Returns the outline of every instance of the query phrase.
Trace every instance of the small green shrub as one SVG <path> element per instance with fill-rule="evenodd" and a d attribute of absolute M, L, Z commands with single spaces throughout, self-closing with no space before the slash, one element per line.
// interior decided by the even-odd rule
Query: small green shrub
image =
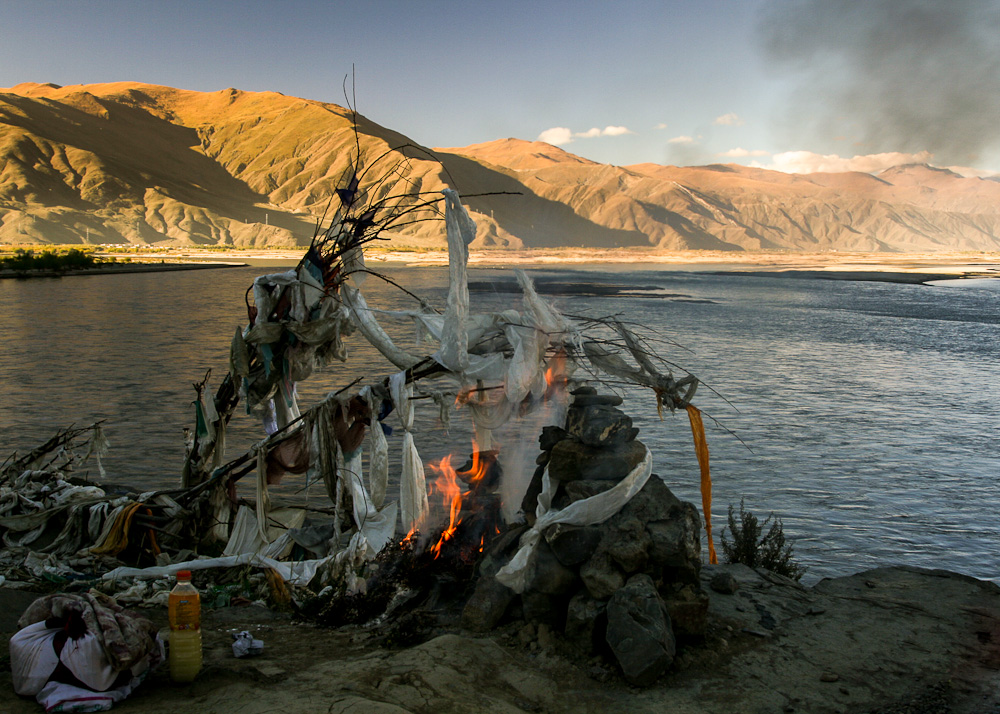
<path fill-rule="evenodd" d="M 806 571 L 805 567 L 798 565 L 793 559 L 793 550 L 791 544 L 786 543 L 781 520 L 774 516 L 773 512 L 762 522 L 751 512 L 745 509 L 744 499 L 741 499 L 738 522 L 732 504 L 728 510 L 728 529 L 732 537 L 731 542 L 726 535 L 726 528 L 721 535 L 721 545 L 727 563 L 741 563 L 755 568 L 762 567 L 780 575 L 799 580 Z"/>

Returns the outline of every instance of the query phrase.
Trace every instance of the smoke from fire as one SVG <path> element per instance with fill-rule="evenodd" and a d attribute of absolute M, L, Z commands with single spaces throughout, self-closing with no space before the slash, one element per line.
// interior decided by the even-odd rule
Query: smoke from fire
<path fill-rule="evenodd" d="M 767 5 L 759 27 L 767 56 L 784 75 L 796 78 L 790 107 L 782 110 L 781 128 L 786 135 L 801 140 L 841 136 L 861 142 L 858 153 L 932 151 L 938 164 L 973 165 L 982 152 L 1000 147 L 996 118 L 1000 110 L 1000 4 L 995 0 L 774 0 Z"/>

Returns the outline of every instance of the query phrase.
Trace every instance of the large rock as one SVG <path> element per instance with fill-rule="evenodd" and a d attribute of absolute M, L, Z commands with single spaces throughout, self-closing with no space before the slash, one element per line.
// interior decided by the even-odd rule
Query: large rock
<path fill-rule="evenodd" d="M 596 405 L 592 406 L 571 406 L 567 413 L 567 431 L 584 443 L 593 446 L 603 446 L 624 442 L 632 427 L 632 419 L 622 411 L 610 405 Z"/>
<path fill-rule="evenodd" d="M 575 571 L 562 564 L 545 541 L 541 539 L 535 551 L 526 584 L 526 590 L 551 595 L 568 595 L 579 588 L 579 580 Z"/>
<path fill-rule="evenodd" d="M 544 536 L 553 553 L 562 564 L 568 567 L 576 567 L 591 557 L 595 551 L 602 538 L 602 532 L 600 528 L 593 526 L 584 527 L 561 524 L 557 524 L 545 529 Z"/>
<path fill-rule="evenodd" d="M 611 481 L 597 480 L 562 481 L 553 499 L 553 507 L 561 509 L 576 501 L 584 499 L 613 488 L 617 484 Z"/>
<path fill-rule="evenodd" d="M 592 598 L 587 591 L 583 590 L 572 597 L 567 605 L 566 621 L 564 634 L 566 639 L 582 652 L 594 652 L 604 640 L 606 629 L 606 602 Z"/>
<path fill-rule="evenodd" d="M 492 629 L 500 623 L 515 596 L 514 592 L 499 582 L 494 576 L 479 577 L 474 591 L 464 607 L 462 614 L 462 626 L 468 629 L 479 632 L 484 632 Z"/>
<path fill-rule="evenodd" d="M 649 561 L 649 553 L 652 546 L 652 541 L 644 523 L 635 518 L 618 514 L 607 521 L 603 529 L 602 539 L 599 547 L 611 557 L 621 568 L 628 575 L 645 570 Z"/>
<path fill-rule="evenodd" d="M 595 599 L 606 600 L 625 584 L 625 577 L 607 553 L 599 551 L 580 567 L 579 575 L 590 595 Z"/>
<path fill-rule="evenodd" d="M 634 496 L 609 522 L 612 526 L 616 523 L 634 519 L 644 524 L 650 540 L 649 555 L 649 568 L 657 570 L 665 579 L 695 584 L 699 582 L 701 563 L 701 519 L 694 505 L 680 500 L 674 495 L 659 477 L 653 475 L 641 491 Z"/>
<path fill-rule="evenodd" d="M 665 673 L 672 663 L 676 652 L 676 646 L 668 614 L 651 578 L 644 574 L 638 574 L 629 579 L 627 584 L 613 595 L 607 606 L 607 626 L 606 639 L 627 681 L 638 686 L 649 686 Z"/>
<path fill-rule="evenodd" d="M 550 477 L 561 481 L 596 480 L 620 481 L 640 464 L 646 453 L 646 447 L 639 441 L 632 441 L 604 448 L 600 448 L 573 440 L 568 439 L 559 442 L 553 447 L 548 465 Z"/>
<path fill-rule="evenodd" d="M 538 439 L 541 450 L 546 452 L 551 450 L 555 444 L 567 438 L 569 434 L 564 428 L 557 426 L 552 425 L 543 427 Z"/>

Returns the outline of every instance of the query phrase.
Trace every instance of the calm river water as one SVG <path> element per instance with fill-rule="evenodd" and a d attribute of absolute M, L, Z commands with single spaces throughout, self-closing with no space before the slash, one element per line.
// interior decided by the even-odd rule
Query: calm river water
<path fill-rule="evenodd" d="M 955 287 L 722 275 L 594 266 L 530 271 L 539 283 L 616 284 L 639 289 L 627 295 L 592 297 L 568 294 L 551 298 L 566 314 L 622 315 L 677 343 L 663 346 L 663 356 L 694 373 L 719 394 L 701 388 L 696 402 L 723 426 L 708 424 L 715 494 L 713 513 L 717 533 L 725 523 L 727 505 L 741 502 L 760 516 L 776 512 L 811 580 L 888 563 L 952 569 L 999 581 L 1000 527 L 1000 289 L 1000 281 Z M 176 485 L 183 456 L 182 429 L 192 423 L 192 386 L 211 367 L 219 379 L 225 372 L 231 335 L 246 319 L 244 295 L 254 276 L 280 268 L 252 268 L 0 282 L 0 456 L 39 444 L 59 427 L 105 419 L 112 452 L 105 462 L 109 479 L 150 488 Z M 680 413 L 659 421 L 651 395 L 630 393 L 625 405 L 654 454 L 655 469 L 679 496 L 700 505 L 697 468 L 686 418 Z M 355 337 L 350 361 L 326 370 L 299 388 L 303 406 L 359 376 L 377 377 L 393 371 Z M 443 304 L 447 269 L 390 267 L 384 271 L 412 290 Z M 420 451 L 426 460 L 468 448 L 460 426 L 447 435 L 434 424 L 434 408 L 420 418 L 426 434 Z M 473 293 L 473 309 L 512 307 L 518 296 L 488 287 L 511 276 L 499 270 L 478 270 L 471 277 L 485 288 Z M 231 456 L 263 435 L 258 423 L 242 414 L 231 429 Z M 365 293 L 382 307 L 410 307 L 409 298 L 370 282 Z M 282 494 L 302 500 L 301 484 L 285 482 Z"/>

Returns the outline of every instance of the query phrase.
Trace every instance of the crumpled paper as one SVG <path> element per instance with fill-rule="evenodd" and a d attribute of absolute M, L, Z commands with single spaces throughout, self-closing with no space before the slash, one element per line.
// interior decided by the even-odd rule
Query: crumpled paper
<path fill-rule="evenodd" d="M 234 640 L 232 648 L 235 657 L 240 658 L 259 655 L 262 651 L 264 644 L 262 640 L 254 639 L 249 631 L 246 630 L 232 635 Z"/>

